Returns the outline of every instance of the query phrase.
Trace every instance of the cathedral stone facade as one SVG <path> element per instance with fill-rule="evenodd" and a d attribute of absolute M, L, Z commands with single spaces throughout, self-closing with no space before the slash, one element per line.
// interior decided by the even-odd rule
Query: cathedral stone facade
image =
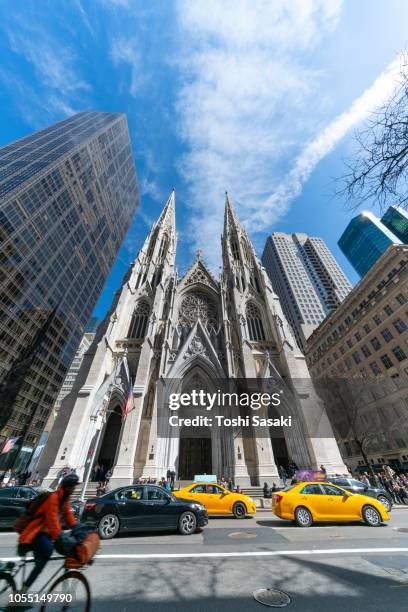
<path fill-rule="evenodd" d="M 299 351 L 278 299 L 228 196 L 225 205 L 224 232 L 221 240 L 223 269 L 219 279 L 214 278 L 198 252 L 196 260 L 180 279 L 175 270 L 176 243 L 175 196 L 173 192 L 130 269 L 84 360 L 73 391 L 65 398 L 39 466 L 40 474 L 45 477 L 45 484 L 53 482 L 63 467 L 73 467 L 83 479 L 92 462 L 113 470 L 111 486 L 128 484 L 141 477 L 161 478 L 170 469 L 176 472 L 178 480 L 192 480 L 195 474 L 214 474 L 232 479 L 241 486 L 260 485 L 279 480 L 278 467 L 293 462 L 300 468 L 317 469 L 323 464 L 328 473 L 342 473 L 346 471 L 321 401 L 315 393 L 303 354 Z M 280 437 L 270 436 L 267 429 L 261 435 L 244 436 L 239 428 L 202 427 L 189 434 L 190 428 L 181 428 L 171 436 L 157 435 L 158 381 L 162 379 L 177 380 L 182 391 L 195 387 L 213 390 L 216 379 L 238 379 L 281 380 L 291 390 L 294 398 L 294 425 Z"/>

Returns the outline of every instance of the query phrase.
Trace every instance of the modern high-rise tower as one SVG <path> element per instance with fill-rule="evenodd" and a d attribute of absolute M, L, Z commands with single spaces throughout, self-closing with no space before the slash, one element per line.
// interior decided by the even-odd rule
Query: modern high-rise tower
<path fill-rule="evenodd" d="M 288 234 L 281 232 L 273 232 L 267 239 L 262 257 L 262 261 L 272 282 L 273 287 L 280 299 L 284 313 L 291 325 L 298 344 L 303 351 L 306 347 L 306 340 L 317 326 L 321 323 L 328 313 L 337 308 L 351 290 L 352 286 L 323 240 L 317 237 L 310 237 L 303 233 Z"/>
<path fill-rule="evenodd" d="M 139 194 L 126 117 L 120 113 L 82 112 L 0 149 L 0 442 L 10 438 L 17 438 L 14 449 L 19 451 L 19 463 L 24 463 L 41 434 L 65 376 L 139 202 Z M 2 454 L 0 467 L 10 464 L 10 457 Z"/>
<path fill-rule="evenodd" d="M 390 206 L 381 218 L 381 222 L 404 244 L 408 244 L 408 211 L 398 206 Z"/>
<path fill-rule="evenodd" d="M 340 248 L 358 274 L 363 277 L 385 251 L 392 244 L 401 244 L 402 241 L 379 219 L 375 215 L 370 212 L 364 211 L 352 219 L 343 233 L 338 242 Z"/>

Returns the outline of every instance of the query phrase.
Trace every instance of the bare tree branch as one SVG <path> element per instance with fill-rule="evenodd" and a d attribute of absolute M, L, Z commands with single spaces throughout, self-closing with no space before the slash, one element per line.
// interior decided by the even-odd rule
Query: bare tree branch
<path fill-rule="evenodd" d="M 379 204 L 381 211 L 391 204 L 396 204 L 404 208 L 408 208 L 408 55 L 406 51 L 402 56 L 399 80 L 394 93 L 385 105 L 373 112 L 371 116 L 362 129 L 355 133 L 356 151 L 354 159 L 344 162 L 349 170 L 337 181 L 338 187 L 336 194 L 346 200 L 349 205 L 353 209 L 368 201 L 372 204 Z"/>

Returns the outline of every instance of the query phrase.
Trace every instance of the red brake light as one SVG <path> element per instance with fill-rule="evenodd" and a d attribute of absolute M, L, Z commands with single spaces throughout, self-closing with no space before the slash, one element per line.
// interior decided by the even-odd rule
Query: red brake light
<path fill-rule="evenodd" d="M 86 503 L 84 510 L 87 511 L 91 510 L 95 508 L 97 504 L 96 502 L 89 502 L 91 503 Z"/>
<path fill-rule="evenodd" d="M 283 499 L 283 495 L 275 494 L 273 494 L 273 498 L 276 503 L 278 503 Z"/>

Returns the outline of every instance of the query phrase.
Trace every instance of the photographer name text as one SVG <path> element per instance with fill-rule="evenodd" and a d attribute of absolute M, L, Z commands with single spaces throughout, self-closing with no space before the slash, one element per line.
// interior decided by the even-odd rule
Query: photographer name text
<path fill-rule="evenodd" d="M 216 415 L 212 417 L 202 415 L 198 415 L 191 418 L 187 417 L 180 417 L 177 415 L 171 415 L 169 418 L 169 423 L 171 427 L 211 427 L 215 425 L 219 427 L 292 427 L 292 416 L 275 418 L 262 417 L 258 415 L 244 416 L 246 417 L 239 416 L 230 418 L 223 415 Z"/>

